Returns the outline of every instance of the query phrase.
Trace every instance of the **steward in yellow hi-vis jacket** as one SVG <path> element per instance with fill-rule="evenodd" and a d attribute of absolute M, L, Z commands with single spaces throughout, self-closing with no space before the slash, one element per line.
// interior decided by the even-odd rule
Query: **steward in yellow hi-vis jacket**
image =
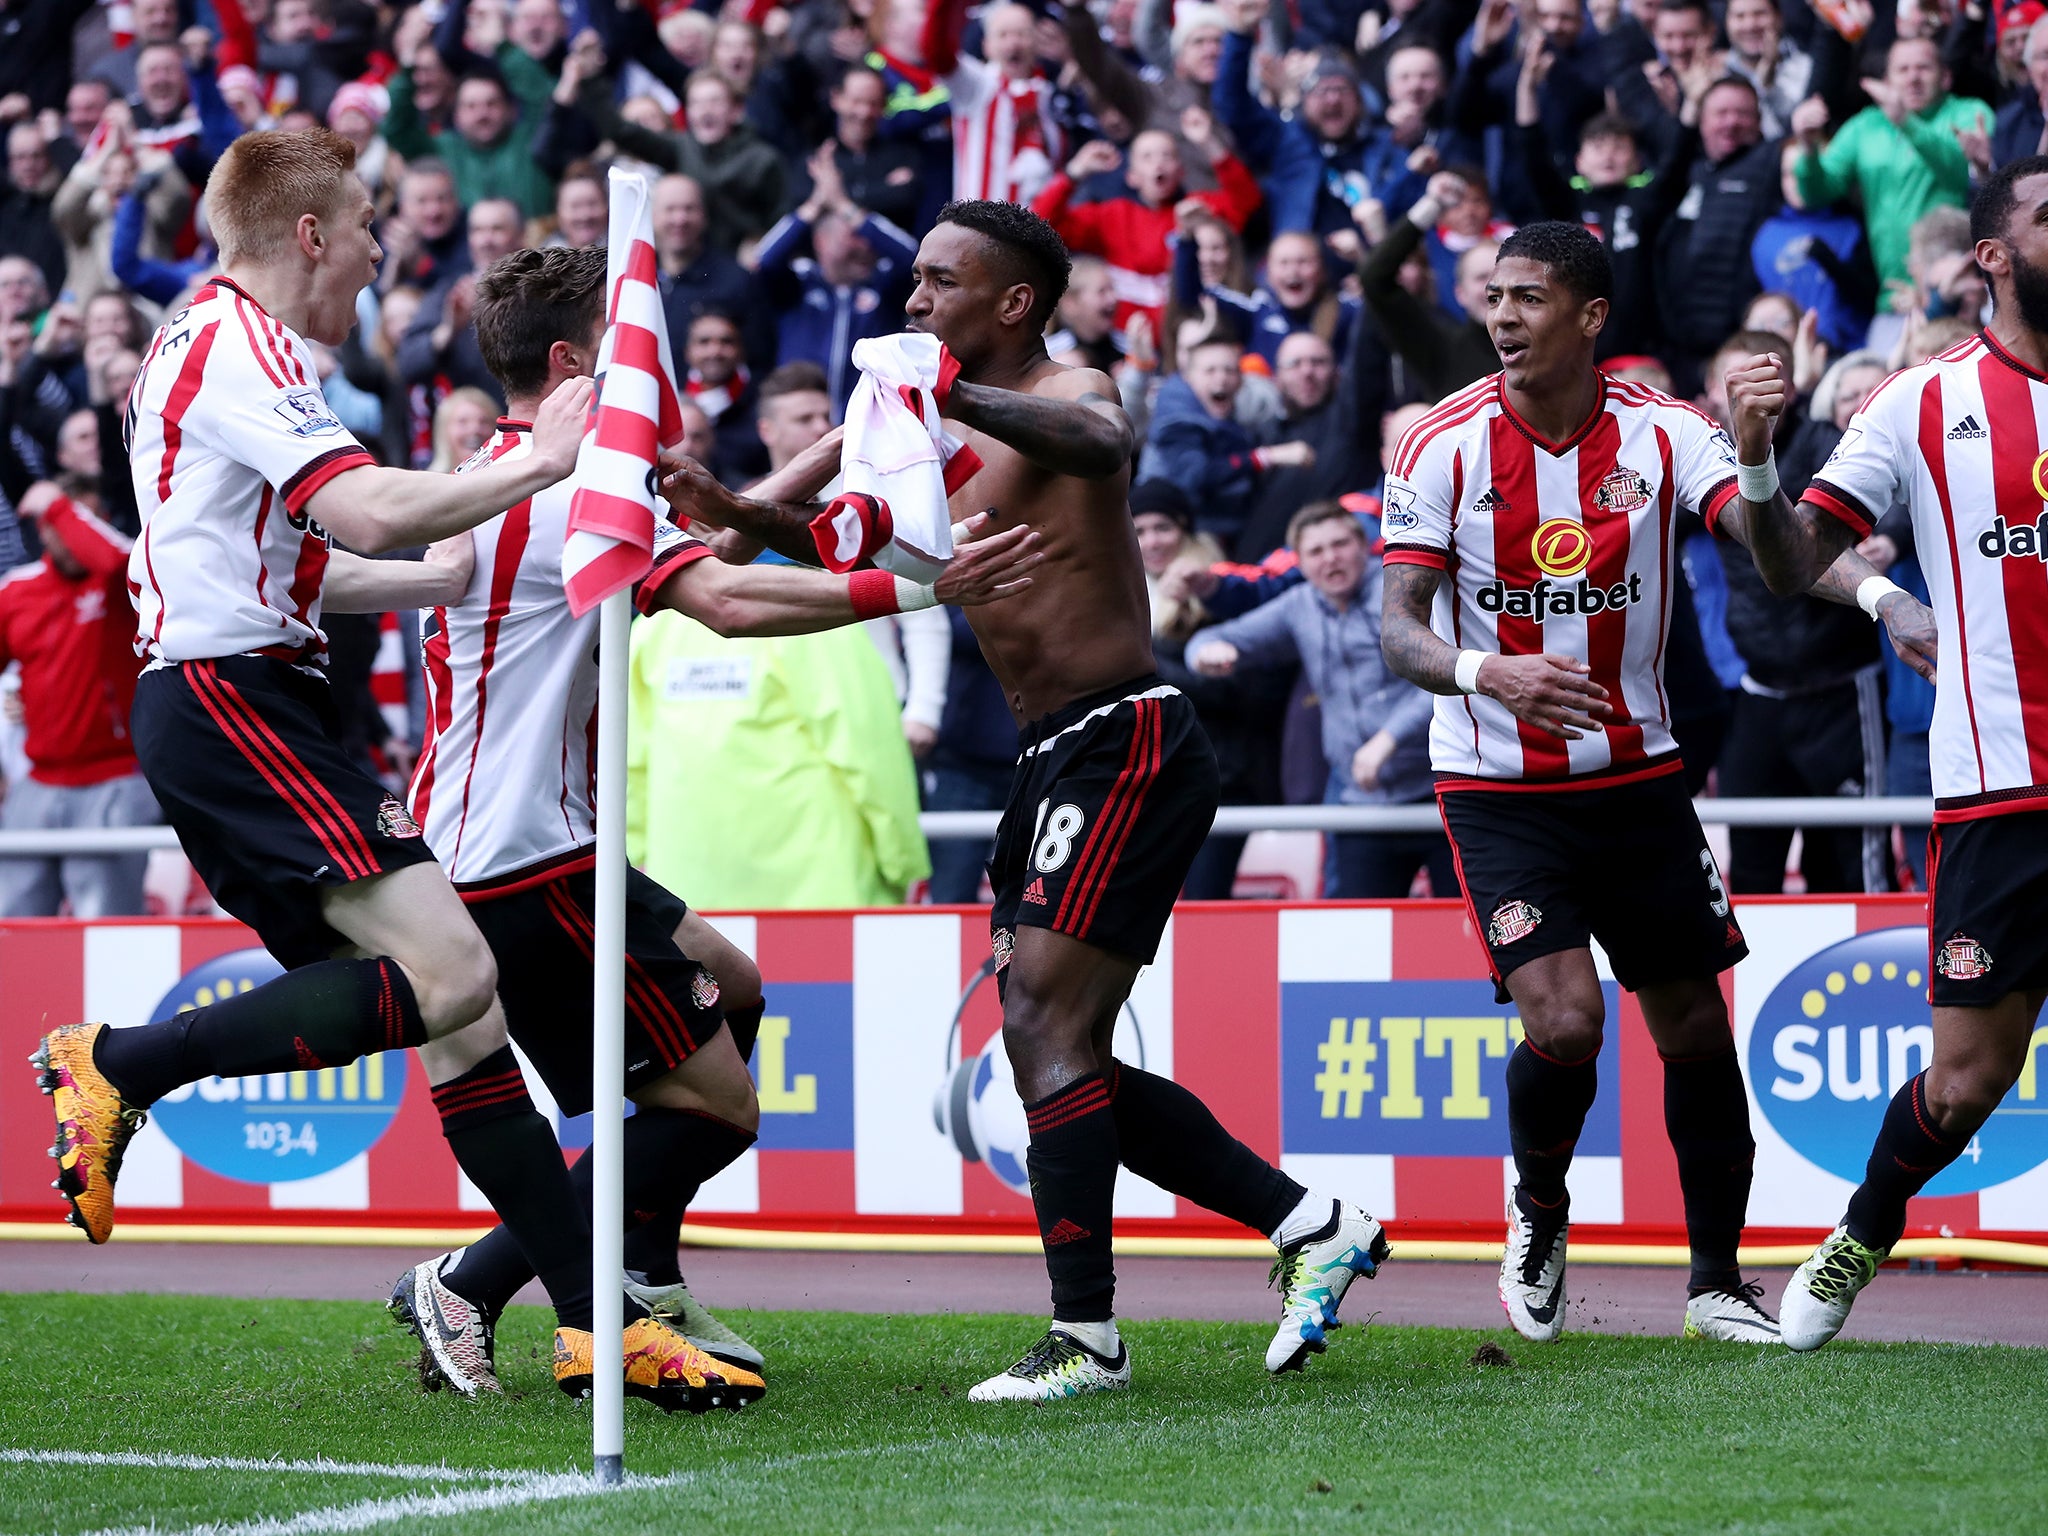
<path fill-rule="evenodd" d="M 919 806 L 913 767 L 889 674 L 871 639 L 858 627 L 805 636 L 727 639 L 678 614 L 662 613 L 633 625 L 627 844 L 634 862 L 705 910 L 895 905 L 931 868 L 917 820 Z"/>

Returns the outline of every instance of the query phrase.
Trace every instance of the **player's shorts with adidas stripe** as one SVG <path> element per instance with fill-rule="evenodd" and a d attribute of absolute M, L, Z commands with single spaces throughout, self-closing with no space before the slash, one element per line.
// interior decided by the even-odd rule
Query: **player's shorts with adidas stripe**
<path fill-rule="evenodd" d="M 1474 928 L 1487 948 L 1500 1003 L 1512 1001 L 1503 982 L 1515 969 L 1543 956 L 1600 943 L 1625 990 L 1718 974 L 1746 956 L 1747 947 L 1678 768 L 1676 753 L 1615 775 L 1611 784 L 1589 775 L 1563 787 L 1438 775 L 1438 797 Z"/>
<path fill-rule="evenodd" d="M 565 1115 L 584 1114 L 591 1108 L 593 946 L 595 937 L 595 872 L 586 861 L 567 871 L 545 871 L 538 880 L 508 882 L 502 891 L 464 890 L 467 909 L 497 959 L 500 997 L 511 1037 L 532 1063 Z M 626 953 L 625 1084 L 629 1092 L 671 1073 L 724 1025 L 715 978 L 676 946 L 674 934 L 689 910 L 682 900 L 636 869 L 626 875 L 625 949 Z"/>
<path fill-rule="evenodd" d="M 1936 1006 L 1989 1007 L 2010 993 L 2048 989 L 2048 927 L 2040 919 L 2048 898 L 2048 811 L 2038 810 L 1942 821 L 1940 800 L 1932 833 L 1929 867 L 1930 1002 Z"/>
<path fill-rule="evenodd" d="M 153 667 L 139 677 L 131 718 L 133 745 L 150 786 L 198 875 L 221 906 L 255 931 L 268 951 L 287 969 L 325 960 L 348 942 L 322 916 L 322 890 L 434 859 L 404 803 L 343 749 L 331 687 L 324 678 L 280 658 L 239 655 Z"/>
<path fill-rule="evenodd" d="M 1154 674 L 1081 699 L 1027 726 L 1020 735 L 1020 755 L 988 868 L 993 893 L 992 938 L 1000 985 L 1018 926 L 1050 928 L 1112 952 L 1150 964 L 1192 861 L 1207 835 L 1219 801 L 1219 774 L 1212 749 L 1189 700 Z"/>

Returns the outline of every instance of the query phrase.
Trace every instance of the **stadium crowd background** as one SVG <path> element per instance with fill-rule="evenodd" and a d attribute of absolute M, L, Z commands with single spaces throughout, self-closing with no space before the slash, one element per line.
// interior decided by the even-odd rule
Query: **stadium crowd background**
<path fill-rule="evenodd" d="M 489 438 L 501 402 L 469 326 L 475 274 L 520 244 L 603 242 L 610 164 L 652 172 L 662 287 L 693 453 L 740 487 L 817 441 L 853 389 L 852 342 L 900 329 L 917 241 L 949 197 L 1004 196 L 1036 207 L 1077 254 L 1049 350 L 1110 372 L 1144 438 L 1130 501 L 1150 585 L 1159 671 L 1197 700 L 1234 804 L 1426 802 L 1429 701 L 1379 661 L 1377 523 L 1383 455 L 1431 403 L 1494 369 L 1483 290 L 1495 243 L 1521 221 L 1580 219 L 1608 244 L 1617 280 L 1602 366 L 1722 410 L 1718 358 L 1775 350 L 1797 389 L 1776 450 L 1795 499 L 1876 383 L 1972 332 L 1987 302 L 1964 213 L 1974 178 L 2048 146 L 2048 7 L 1843 0 L 1121 0 L 1071 7 L 917 0 L 645 0 L 218 0 L 0 0 L 0 663 L 21 686 L 0 691 L 1 826 L 26 829 L 155 819 L 124 738 L 134 625 L 119 562 L 83 549 L 107 531 L 50 513 L 54 486 L 121 538 L 138 532 L 121 427 L 125 396 L 151 332 L 213 268 L 201 191 L 211 164 L 236 135 L 329 125 L 356 143 L 387 256 L 346 345 L 314 351 L 332 409 L 385 463 L 453 468 Z M 707 908 L 975 900 L 983 847 L 921 839 L 915 811 L 1000 808 L 1015 752 L 1015 724 L 962 618 L 938 609 L 830 636 L 726 641 L 674 614 L 636 624 L 634 850 L 649 869 Z M 1742 550 L 1715 541 L 1683 525 L 1667 684 L 1693 787 L 1726 795 L 1926 794 L 1931 688 L 1896 663 L 1858 610 L 1769 595 Z M 326 619 L 349 741 L 397 786 L 427 729 L 415 614 Z M 1319 862 L 1239 867 L 1243 838 L 1213 837 L 1186 894 L 1454 895 L 1441 836 L 1336 836 Z M 0 915 L 205 910 L 204 894 L 133 861 L 0 862 Z M 1925 883 L 1924 828 L 1805 834 L 1790 888 L 1873 891 Z M 1738 894 L 1784 889 L 1792 830 L 1735 832 L 1727 876 Z M 1874 564 L 1925 597 L 1902 514 L 1864 546 Z"/>

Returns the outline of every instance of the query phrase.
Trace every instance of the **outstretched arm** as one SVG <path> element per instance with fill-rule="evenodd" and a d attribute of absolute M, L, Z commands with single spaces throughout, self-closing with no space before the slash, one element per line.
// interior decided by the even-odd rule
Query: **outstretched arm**
<path fill-rule="evenodd" d="M 962 548 L 933 585 L 925 588 L 880 571 L 866 570 L 846 576 L 780 566 L 730 566 L 712 558 L 692 561 L 661 587 L 652 606 L 680 611 L 725 637 L 809 634 L 892 613 L 912 611 L 939 603 L 971 607 L 1013 596 L 1031 586 L 1030 571 L 1043 561 L 1037 531 L 1020 526 Z"/>
<path fill-rule="evenodd" d="M 683 526 L 700 525 L 700 534 L 728 564 L 748 565 L 765 546 L 798 563 L 815 566 L 821 563 L 809 523 L 819 510 L 811 501 L 838 473 L 843 430 L 835 427 L 818 442 L 757 483 L 746 497 L 729 491 L 698 462 L 678 456 L 663 456 L 660 491 Z"/>
<path fill-rule="evenodd" d="M 331 550 L 322 588 L 322 610 L 329 613 L 379 613 L 459 604 L 466 593 L 474 565 L 474 544 L 468 532 L 434 545 L 421 560 L 376 560 L 338 549 Z"/>
<path fill-rule="evenodd" d="M 310 515 L 355 549 L 374 553 L 442 540 L 474 527 L 572 473 L 592 392 L 590 380 L 580 378 L 559 386 L 539 408 L 529 454 L 506 457 L 463 475 L 450 475 L 366 465 L 339 473 L 314 492 L 304 505 Z"/>
<path fill-rule="evenodd" d="M 1390 561 L 1383 570 L 1382 652 L 1391 670 L 1430 692 L 1449 696 L 1473 691 L 1498 701 L 1517 717 L 1565 741 L 1602 729 L 1613 714 L 1605 688 L 1591 680 L 1587 664 L 1574 657 L 1551 654 L 1508 656 L 1488 653 L 1478 666 L 1472 689 L 1461 688 L 1458 675 L 1461 652 L 1435 634 L 1430 623 L 1430 610 L 1443 573 L 1427 564 Z"/>
<path fill-rule="evenodd" d="M 1864 583 L 1884 579 L 1856 549 L 1861 537 L 1850 525 L 1808 500 L 1791 505 L 1781 489 L 1760 502 L 1740 493 L 1717 516 L 1713 530 L 1746 546 L 1771 592 L 1782 597 L 1804 593 L 1847 606 L 1861 606 Z M 1787 398 L 1784 376 L 1773 356 L 1759 356 L 1728 372 L 1727 385 L 1740 465 L 1754 471 L 1773 459 L 1770 443 Z M 1903 662 L 1932 681 L 1938 652 L 1937 630 L 1931 610 L 1910 594 L 1885 581 L 1886 589 L 1870 607 Z"/>
<path fill-rule="evenodd" d="M 1106 479 L 1128 468 L 1134 451 L 1134 436 L 1115 384 L 1106 374 L 1094 369 L 1071 369 L 1051 380 L 1044 395 L 960 382 L 953 385 L 942 407 L 945 416 L 1010 446 L 1039 468 L 1092 480 Z"/>

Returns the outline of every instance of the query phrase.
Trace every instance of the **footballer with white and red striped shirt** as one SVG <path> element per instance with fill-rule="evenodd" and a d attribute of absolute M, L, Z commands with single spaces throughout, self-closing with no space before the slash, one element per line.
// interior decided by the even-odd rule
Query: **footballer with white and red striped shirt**
<path fill-rule="evenodd" d="M 430 731 L 410 788 L 411 809 L 497 960 L 503 1022 L 567 1116 L 589 1113 L 596 828 L 593 793 L 599 611 L 572 613 L 562 571 L 573 485 L 563 480 L 434 549 L 426 566 L 345 558 L 332 608 L 371 611 L 421 602 L 424 572 L 440 572 L 426 645 Z M 626 1089 L 639 1111 L 627 1121 L 624 1190 L 629 1227 L 655 1226 L 654 1241 L 629 1245 L 629 1294 L 709 1354 L 753 1372 L 762 1356 L 694 1301 L 675 1270 L 677 1224 L 696 1188 L 742 1155 L 755 1139 L 759 1109 L 746 1064 L 762 1014 L 761 976 L 753 963 L 675 895 L 631 869 L 626 892 Z M 657 524 L 653 566 L 634 591 L 639 611 L 676 610 L 728 636 L 814 632 L 937 603 L 974 606 L 1028 590 L 1040 535 L 1024 527 L 962 544 L 945 571 L 927 588 L 874 569 L 843 576 L 785 566 L 732 566 L 665 518 Z M 466 477 L 533 452 L 532 418 L 559 386 L 594 371 L 603 333 L 608 258 L 601 247 L 510 252 L 478 277 L 475 317 L 478 346 L 508 403 L 491 441 L 457 472 Z M 478 1243 L 409 1268 L 392 1294 L 392 1311 L 420 1336 L 432 1374 L 487 1376 L 496 1317 L 536 1272 L 515 1232 L 502 1226 Z M 806 501 L 839 472 L 837 432 L 764 481 L 763 494 Z M 583 1209 L 590 1203 L 588 1154 L 573 1174 Z"/>
<path fill-rule="evenodd" d="M 1392 669 L 1440 695 L 1430 742 L 1439 800 L 1474 926 L 1485 943 L 1502 1001 L 1518 1005 L 1527 1034 L 1507 1063 L 1510 1139 L 1518 1173 L 1499 1293 L 1514 1328 L 1539 1342 L 1562 1332 L 1570 1159 L 1593 1097 L 1606 1008 L 1590 945 L 1598 939 L 1621 986 L 1635 993 L 1665 1066 L 1667 1127 L 1677 1158 L 1693 1259 L 1684 1327 L 1688 1334 L 1764 1343 L 1778 1334 L 1736 1265 L 1754 1150 L 1733 1035 L 1717 977 L 1748 952 L 1685 788 L 1662 678 L 1679 510 L 1698 510 L 1714 526 L 1741 497 L 1735 449 L 1702 411 L 1656 390 L 1604 376 L 1593 360 L 1613 284 L 1606 250 L 1577 224 L 1528 224 L 1502 244 L 1488 288 L 1488 325 L 1504 368 L 1443 402 L 1401 439 L 1385 489 L 1383 645 Z M 1847 602 L 1869 567 L 1850 551 L 1817 593 Z"/>
<path fill-rule="evenodd" d="M 1979 334 L 1886 380 L 1866 401 L 1796 507 L 1745 508 L 1749 547 L 1773 592 L 1791 589 L 1868 534 L 1875 518 L 1901 499 L 1908 506 L 1939 634 L 1938 688 L 1930 741 L 1936 810 L 1929 869 L 1932 1050 L 1923 1070 L 1894 1094 L 1842 1222 L 1790 1280 L 1782 1303 L 1785 1343 L 1809 1351 L 1831 1340 L 1905 1228 L 1907 1201 L 1978 1139 L 2002 1134 L 1995 1116 L 2026 1064 L 2048 983 L 2048 708 L 2048 425 L 2048 157 L 2033 156 L 2004 165 L 1977 190 L 1970 213 L 1975 259 L 1992 286 L 1993 318 Z M 1742 433 L 1741 459 L 1762 461 L 1782 396 L 1761 379 L 1741 380 L 1758 425 Z M 1877 580 L 1867 599 L 1895 601 Z"/>
<path fill-rule="evenodd" d="M 590 1238 L 549 1125 L 534 1107 L 492 1007 L 497 974 L 490 951 L 404 806 L 344 753 L 325 673 L 320 614 L 333 533 L 368 552 L 453 536 L 566 477 L 573 467 L 592 386 L 576 379 L 540 407 L 531 452 L 458 478 L 378 467 L 328 410 L 306 339 L 339 345 L 382 256 L 350 142 L 321 130 L 242 136 L 215 164 L 205 197 L 224 268 L 156 333 L 129 397 L 128 436 L 142 527 L 128 569 L 147 664 L 137 685 L 131 727 L 137 759 L 188 856 L 221 905 L 253 928 L 287 973 L 256 990 L 141 1027 L 77 1024 L 46 1037 L 35 1057 L 55 1102 L 60 1189 L 93 1242 L 108 1238 L 121 1155 L 151 1102 L 195 1079 L 343 1065 L 373 1052 L 419 1046 L 451 1151 L 532 1252 L 558 1312 L 557 1359 L 568 1335 L 590 1356 Z M 641 1313 L 626 1336 L 643 1392 L 668 1408 L 710 1406 L 726 1388 L 714 1363 Z"/>

